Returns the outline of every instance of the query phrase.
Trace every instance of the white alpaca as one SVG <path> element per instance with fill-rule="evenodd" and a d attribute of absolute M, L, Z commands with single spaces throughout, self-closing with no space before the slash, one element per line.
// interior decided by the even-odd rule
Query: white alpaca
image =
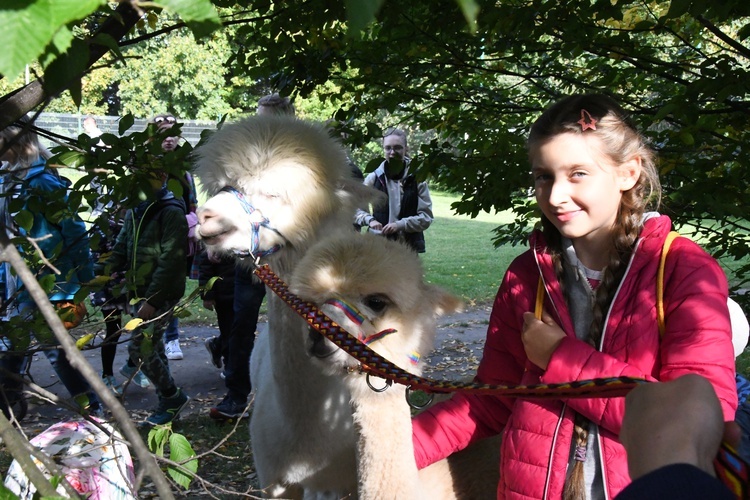
<path fill-rule="evenodd" d="M 396 330 L 371 343 L 372 349 L 398 366 L 414 374 L 421 374 L 422 366 L 415 354 L 424 356 L 431 351 L 436 330 L 436 318 L 442 314 L 455 311 L 460 304 L 456 298 L 436 287 L 424 283 L 419 257 L 405 246 L 371 235 L 351 235 L 330 240 L 312 247 L 300 262 L 292 278 L 292 290 L 301 298 L 319 305 L 325 313 L 352 334 L 364 339 L 383 331 Z M 412 443 L 411 413 L 405 398 L 405 386 L 395 384 L 383 392 L 375 392 L 356 369 L 359 362 L 321 336 L 311 333 L 310 349 L 330 374 L 345 381 L 351 392 L 354 421 L 357 436 L 358 500 L 445 499 L 461 498 L 472 499 L 493 498 L 496 494 L 498 467 L 498 442 L 490 440 L 421 471 L 417 470 Z M 382 386 L 384 381 L 375 378 L 371 385 Z"/>
<path fill-rule="evenodd" d="M 196 173 L 203 187 L 211 197 L 199 211 L 199 235 L 211 249 L 260 256 L 287 282 L 292 270 L 311 245 L 343 233 L 351 234 L 354 209 L 378 194 L 352 178 L 344 151 L 323 126 L 287 117 L 257 116 L 224 127 L 197 151 Z M 288 498 L 340 498 L 356 490 L 355 440 L 348 390 L 340 378 L 327 376 L 311 361 L 304 344 L 309 326 L 274 294 L 268 295 L 269 332 L 258 337 L 251 358 L 251 379 L 256 395 L 250 425 L 250 434 L 259 482 L 269 496 Z M 249 205 L 244 205 L 235 194 L 221 190 L 228 186 L 238 190 Z"/>

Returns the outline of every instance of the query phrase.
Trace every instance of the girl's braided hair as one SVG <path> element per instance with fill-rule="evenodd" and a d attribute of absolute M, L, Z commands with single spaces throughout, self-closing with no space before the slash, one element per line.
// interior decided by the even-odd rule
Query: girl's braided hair
<path fill-rule="evenodd" d="M 585 94 L 566 97 L 548 108 L 532 125 L 527 145 L 530 158 L 533 162 L 534 156 L 543 143 L 560 134 L 590 134 L 598 138 L 602 146 L 599 151 L 614 165 L 619 166 L 636 157 L 641 158 L 641 173 L 635 185 L 623 193 L 616 220 L 612 229 L 609 250 L 609 261 L 603 272 L 603 278 L 596 290 L 593 309 L 593 316 L 588 343 L 600 350 L 606 314 L 618 285 L 622 278 L 642 226 L 642 216 L 648 206 L 658 207 L 661 191 L 654 153 L 620 105 L 608 96 L 600 94 Z M 546 217 L 541 215 L 542 228 L 561 288 L 564 294 L 562 243 L 560 233 Z M 564 500 L 586 499 L 586 495 L 583 474 L 583 462 L 577 459 L 565 485 Z M 574 438 L 577 450 L 587 446 L 589 420 L 577 413 Z"/>

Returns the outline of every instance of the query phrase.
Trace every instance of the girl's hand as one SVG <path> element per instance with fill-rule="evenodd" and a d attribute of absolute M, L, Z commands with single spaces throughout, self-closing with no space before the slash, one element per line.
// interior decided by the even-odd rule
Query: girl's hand
<path fill-rule="evenodd" d="M 528 358 L 531 362 L 543 370 L 546 370 L 552 354 L 565 336 L 565 333 L 546 312 L 542 312 L 542 321 L 536 319 L 533 312 L 528 312 L 524 313 L 524 325 L 521 338 Z"/>

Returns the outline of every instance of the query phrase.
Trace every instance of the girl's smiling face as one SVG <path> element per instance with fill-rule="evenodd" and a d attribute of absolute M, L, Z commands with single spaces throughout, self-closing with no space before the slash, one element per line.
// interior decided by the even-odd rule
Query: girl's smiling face
<path fill-rule="evenodd" d="M 609 235 L 617 217 L 623 193 L 634 186 L 640 174 L 640 159 L 636 158 L 621 165 L 615 165 L 603 152 L 604 146 L 600 139 L 592 134 L 561 133 L 540 144 L 532 156 L 532 173 L 534 178 L 536 199 L 543 213 L 564 237 L 571 239 L 582 262 L 587 248 L 592 252 L 600 250 L 607 244 Z"/>

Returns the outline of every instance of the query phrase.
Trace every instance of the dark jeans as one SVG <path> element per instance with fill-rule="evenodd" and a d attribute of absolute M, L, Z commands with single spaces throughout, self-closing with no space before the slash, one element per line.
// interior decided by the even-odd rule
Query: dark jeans
<path fill-rule="evenodd" d="M 43 352 L 50 362 L 59 379 L 72 397 L 87 393 L 90 403 L 99 403 L 98 397 L 91 389 L 89 384 L 80 372 L 73 368 L 62 349 L 43 350 Z M 3 352 L 0 356 L 0 383 L 3 389 L 9 391 L 8 398 L 12 400 L 19 395 L 23 385 L 15 380 L 4 372 L 4 369 L 13 374 L 20 374 L 23 365 L 24 355 L 15 353 Z M 5 411 L 4 398 L 0 395 L 0 408 Z"/>
<path fill-rule="evenodd" d="M 214 303 L 214 311 L 216 315 L 219 331 L 219 348 L 224 364 L 227 364 L 227 357 L 229 341 L 234 320 L 234 301 L 233 298 L 230 300 L 220 299 L 216 299 Z"/>
<path fill-rule="evenodd" d="M 165 330 L 164 335 L 164 342 L 167 343 L 175 340 L 179 340 L 179 318 L 175 316 L 172 316 Z"/>
<path fill-rule="evenodd" d="M 249 359 L 254 345 L 255 335 L 260 308 L 266 293 L 264 283 L 254 282 L 252 271 L 241 266 L 237 266 L 235 273 L 234 304 L 234 318 L 227 345 L 227 353 L 225 373 L 226 377 L 225 381 L 229 397 L 238 404 L 245 404 L 251 390 L 251 383 L 249 373 Z"/>

